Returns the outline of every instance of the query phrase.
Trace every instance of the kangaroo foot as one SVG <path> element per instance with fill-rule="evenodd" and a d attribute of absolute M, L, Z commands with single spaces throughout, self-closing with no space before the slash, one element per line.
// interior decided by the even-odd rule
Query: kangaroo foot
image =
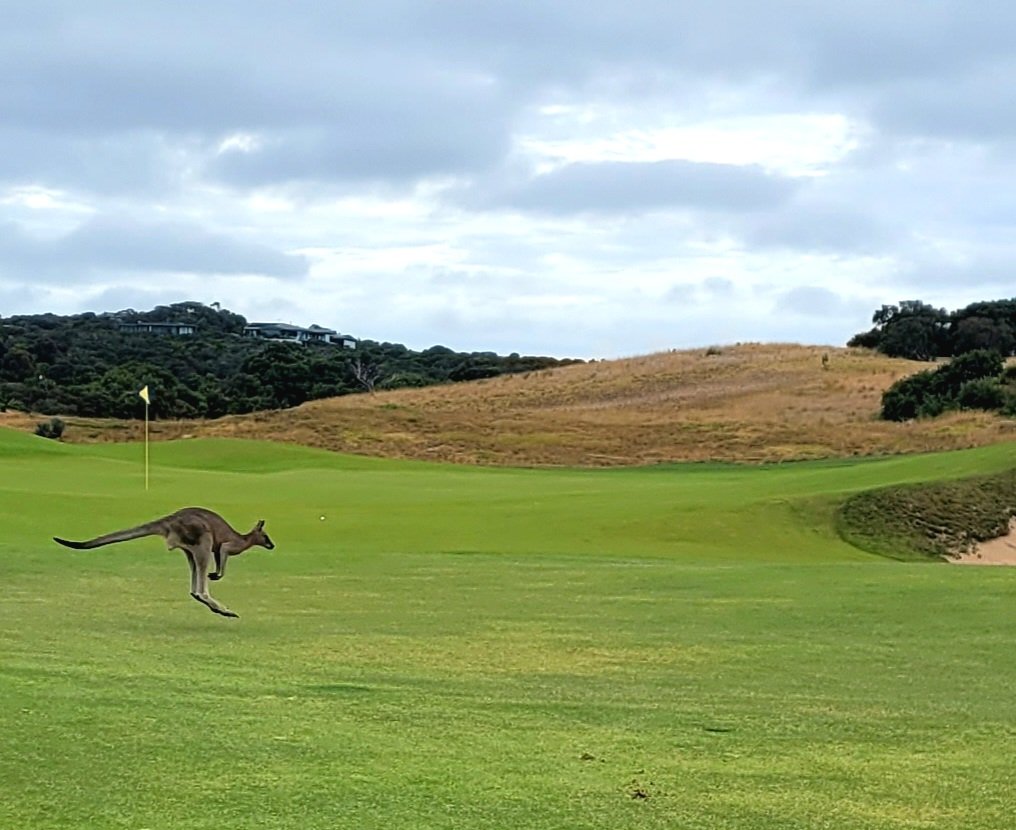
<path fill-rule="evenodd" d="M 191 593 L 192 597 L 203 604 L 216 614 L 229 617 L 238 617 L 237 614 L 222 606 L 209 596 L 195 593 Z"/>

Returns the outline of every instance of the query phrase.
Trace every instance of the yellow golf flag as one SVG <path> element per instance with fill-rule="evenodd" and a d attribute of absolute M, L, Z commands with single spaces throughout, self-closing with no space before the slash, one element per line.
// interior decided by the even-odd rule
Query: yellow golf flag
<path fill-rule="evenodd" d="M 146 405 L 145 412 L 145 486 L 146 492 L 149 488 L 149 413 L 150 395 L 147 383 L 139 392 L 139 396 L 143 399 Z"/>

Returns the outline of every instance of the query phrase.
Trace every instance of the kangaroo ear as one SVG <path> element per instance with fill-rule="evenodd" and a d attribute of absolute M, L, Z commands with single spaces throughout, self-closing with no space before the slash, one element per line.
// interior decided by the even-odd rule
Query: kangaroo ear
<path fill-rule="evenodd" d="M 257 522 L 256 529 L 259 530 L 263 529 L 265 522 L 263 519 Z"/>

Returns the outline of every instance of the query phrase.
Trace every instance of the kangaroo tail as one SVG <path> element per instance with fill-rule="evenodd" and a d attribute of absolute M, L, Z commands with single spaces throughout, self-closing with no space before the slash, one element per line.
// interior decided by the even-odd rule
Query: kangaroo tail
<path fill-rule="evenodd" d="M 54 541 L 69 548 L 81 550 L 89 547 L 88 543 L 82 542 L 66 540 L 58 537 L 53 537 Z"/>
<path fill-rule="evenodd" d="M 110 544 L 163 533 L 163 526 L 160 520 L 135 527 L 114 532 L 85 541 L 70 541 L 57 537 L 53 537 L 54 541 L 69 548 L 80 550 L 92 549 Z"/>

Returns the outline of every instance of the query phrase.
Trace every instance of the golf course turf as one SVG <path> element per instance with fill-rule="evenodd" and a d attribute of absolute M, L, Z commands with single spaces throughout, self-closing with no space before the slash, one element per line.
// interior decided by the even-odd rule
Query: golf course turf
<path fill-rule="evenodd" d="M 1016 766 L 1016 571 L 890 561 L 850 546 L 836 534 L 835 508 L 851 494 L 885 486 L 996 473 L 1016 466 L 1016 443 L 945 454 L 763 466 L 687 465 L 606 471 L 497 469 L 367 459 L 269 443 L 206 439 L 153 444 L 151 490 L 144 491 L 143 452 L 137 444 L 72 446 L 0 429 L 0 828 L 611 828 L 801 828 L 951 828 L 998 830 L 1011 824 Z M 50 537 L 81 539 L 137 524 L 191 504 L 213 508 L 243 532 L 263 517 L 277 549 L 247 551 L 211 589 L 240 619 L 219 618 L 189 597 L 186 559 L 154 537 L 80 553 L 58 547 Z"/>

